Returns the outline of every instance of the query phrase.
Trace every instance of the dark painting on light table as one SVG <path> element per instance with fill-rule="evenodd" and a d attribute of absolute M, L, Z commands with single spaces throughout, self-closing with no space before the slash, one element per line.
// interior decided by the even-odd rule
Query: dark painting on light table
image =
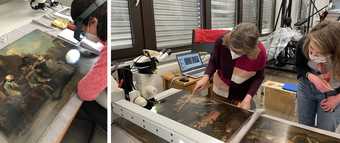
<path fill-rule="evenodd" d="M 75 86 L 75 79 L 76 67 L 66 64 L 64 60 L 65 55 L 73 46 L 65 42 L 39 30 L 35 30 L 10 44 L 6 47 L 0 50 L 0 129 L 1 137 L 5 137 L 7 141 L 12 143 L 31 142 L 35 142 L 44 131 L 48 125 L 53 119 L 69 97 Z"/>
<path fill-rule="evenodd" d="M 301 128 L 289 125 L 285 123 L 264 117 L 260 117 L 255 123 L 250 130 L 246 135 L 241 142 L 244 143 L 340 143 L 339 139 L 334 138 Z"/>
<path fill-rule="evenodd" d="M 191 96 L 190 93 L 184 92 L 180 92 L 180 93 L 173 95 L 161 100 L 161 103 L 155 105 L 154 109 L 157 113 L 190 127 L 225 142 L 229 140 L 249 119 L 252 114 L 251 112 L 237 108 L 231 105 L 217 102 L 205 96 L 199 96 L 197 95 Z"/>

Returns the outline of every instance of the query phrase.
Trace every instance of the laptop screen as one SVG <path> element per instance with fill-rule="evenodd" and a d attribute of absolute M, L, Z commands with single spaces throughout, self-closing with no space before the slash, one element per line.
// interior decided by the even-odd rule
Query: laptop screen
<path fill-rule="evenodd" d="M 203 64 L 200 57 L 199 53 L 187 53 L 189 54 L 178 55 L 177 58 L 179 65 L 183 73 L 184 72 L 185 72 L 192 69 L 202 67 Z"/>

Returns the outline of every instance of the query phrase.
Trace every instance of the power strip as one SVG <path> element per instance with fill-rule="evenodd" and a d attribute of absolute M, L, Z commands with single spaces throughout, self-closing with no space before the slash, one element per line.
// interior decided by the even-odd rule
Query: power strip
<path fill-rule="evenodd" d="M 129 102 L 125 100 L 121 100 L 114 103 L 112 111 L 121 117 L 124 118 L 137 125 L 158 136 L 171 143 L 223 143 L 223 142 L 215 138 L 205 134 L 175 121 L 160 115 L 151 111 Z"/>
<path fill-rule="evenodd" d="M 154 99 L 157 101 L 161 100 L 165 98 L 178 93 L 184 91 L 182 90 L 177 89 L 173 88 L 171 88 L 169 89 L 164 91 L 154 96 Z"/>

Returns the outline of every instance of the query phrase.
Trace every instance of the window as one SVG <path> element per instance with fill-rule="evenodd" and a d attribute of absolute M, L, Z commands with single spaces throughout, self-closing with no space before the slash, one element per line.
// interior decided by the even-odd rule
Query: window
<path fill-rule="evenodd" d="M 256 0 L 243 0 L 242 5 L 242 22 L 254 23 L 257 24 L 258 5 L 258 1 Z"/>
<path fill-rule="evenodd" d="M 113 59 L 130 58 L 140 55 L 144 49 L 160 50 L 166 48 L 171 48 L 175 51 L 191 48 L 192 42 L 192 30 L 199 27 L 216 29 L 223 28 L 233 28 L 237 23 L 246 22 L 255 23 L 263 34 L 271 32 L 273 26 L 274 16 L 275 0 L 139 0 L 112 0 L 111 9 L 112 7 L 112 30 L 111 34 L 112 50 L 113 48 L 112 55 Z"/>
<path fill-rule="evenodd" d="M 231 28 L 235 26 L 236 20 L 236 1 L 234 0 L 211 0 L 211 25 L 212 29 L 225 28 Z"/>
<path fill-rule="evenodd" d="M 263 0 L 262 21 L 262 29 L 261 33 L 263 34 L 272 32 L 274 25 L 275 9 L 275 1 L 271 0 Z"/>
<path fill-rule="evenodd" d="M 142 21 L 141 17 L 140 6 L 135 6 L 135 3 L 129 0 L 112 0 L 111 5 L 111 46 L 112 50 L 111 53 L 111 57 L 113 60 L 117 59 L 121 59 L 132 58 L 137 56 L 141 54 L 144 47 L 143 38 L 143 30 L 141 22 Z"/>
<path fill-rule="evenodd" d="M 130 22 L 128 5 L 128 1 L 126 0 L 112 0 L 111 9 L 112 16 L 111 21 L 112 21 L 111 26 L 111 34 L 112 50 L 116 50 L 130 48 L 132 47 L 131 30 Z"/>
<path fill-rule="evenodd" d="M 267 34 L 271 33 L 274 26 L 274 23 L 276 0 L 242 0 L 242 11 L 241 9 L 242 17 L 242 21 L 240 22 L 244 22 L 253 23 L 257 25 L 259 30 L 261 34 Z"/>
<path fill-rule="evenodd" d="M 187 46 L 192 44 L 192 31 L 194 28 L 201 27 L 201 19 L 200 0 L 153 0 L 154 16 L 155 27 L 156 39 L 156 45 L 157 49 L 170 48 Z"/>

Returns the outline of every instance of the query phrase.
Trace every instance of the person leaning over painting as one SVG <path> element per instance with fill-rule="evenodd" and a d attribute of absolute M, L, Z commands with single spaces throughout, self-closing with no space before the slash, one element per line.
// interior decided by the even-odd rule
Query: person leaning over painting
<path fill-rule="evenodd" d="M 232 31 L 227 33 L 216 41 L 215 46 L 210 58 L 208 66 L 205 72 L 205 76 L 200 80 L 197 83 L 194 89 L 194 94 L 207 86 L 209 82 L 209 80 L 213 78 L 213 88 L 214 94 L 221 96 L 228 102 L 236 105 L 244 109 L 255 109 L 255 104 L 252 98 L 256 93 L 261 84 L 264 79 L 264 70 L 266 62 L 266 51 L 264 45 L 258 41 L 259 33 L 256 26 L 250 23 L 241 23 Z"/>
<path fill-rule="evenodd" d="M 106 107 L 106 103 L 107 73 L 107 43 L 106 45 L 107 37 L 107 2 L 99 7 L 91 14 L 83 20 L 83 30 L 86 34 L 84 35 L 91 35 L 88 38 L 100 40 L 104 46 L 100 52 L 99 58 L 97 62 L 93 65 L 89 71 L 79 82 L 77 86 L 77 94 L 81 99 L 85 101 L 82 105 L 80 112 L 83 112 L 86 116 L 99 124 L 103 129 L 107 129 L 107 110 L 102 107 Z M 71 5 L 71 15 L 72 19 L 76 19 L 92 4 L 97 0 L 74 0 Z M 105 100 L 100 106 L 95 100 L 100 98 Z"/>
<path fill-rule="evenodd" d="M 338 106 L 340 102 L 340 27 L 340 23 L 335 21 L 328 21 L 326 20 L 313 27 L 309 34 L 299 42 L 296 57 L 296 66 L 299 83 L 297 94 L 298 114 L 298 122 L 313 127 L 317 127 L 326 130 L 335 131 L 340 122 L 340 107 Z"/>

